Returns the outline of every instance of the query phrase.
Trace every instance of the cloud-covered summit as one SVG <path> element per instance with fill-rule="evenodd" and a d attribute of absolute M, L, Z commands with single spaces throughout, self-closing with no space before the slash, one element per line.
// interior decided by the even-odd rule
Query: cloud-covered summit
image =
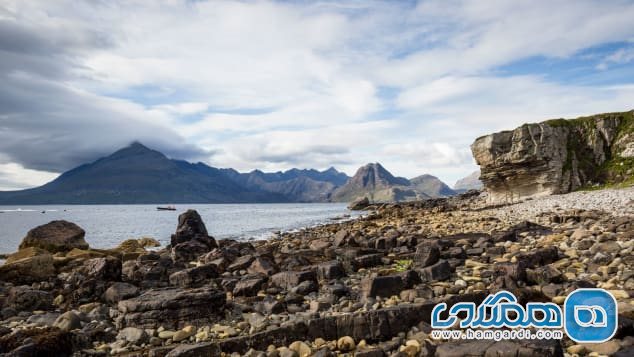
<path fill-rule="evenodd" d="M 215 166 L 272 171 L 298 166 L 324 169 L 332 165 L 351 174 L 362 163 L 378 161 L 388 164 L 397 175 L 412 177 L 428 171 L 450 182 L 476 169 L 467 147 L 475 137 L 491 131 L 513 127 L 525 121 L 631 109 L 634 96 L 634 26 L 634 4 L 630 1 L 371 1 L 288 2 L 284 1 L 51 1 L 31 2 L 7 0 L 0 2 L 0 189 L 22 188 L 40 184 L 60 172 L 138 140 L 180 159 L 200 160 Z"/>

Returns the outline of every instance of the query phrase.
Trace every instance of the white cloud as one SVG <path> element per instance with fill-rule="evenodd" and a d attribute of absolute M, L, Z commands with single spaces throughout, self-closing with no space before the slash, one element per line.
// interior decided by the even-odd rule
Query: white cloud
<path fill-rule="evenodd" d="M 380 161 L 399 175 L 412 177 L 429 171 L 451 182 L 475 169 L 468 155 L 470 142 L 480 134 L 513 127 L 525 121 L 630 109 L 633 90 L 624 78 L 620 85 L 586 86 L 559 81 L 541 73 L 519 75 L 499 68 L 519 60 L 572 58 L 594 46 L 634 39 L 634 4 L 628 1 L 422 1 L 417 4 L 389 1 L 314 2 L 232 1 L 166 1 L 100 2 L 63 0 L 32 2 L 6 0 L 0 6 L 0 76 L 4 84 L 0 84 L 0 150 L 25 168 L 57 171 L 112 150 L 136 138 L 176 156 L 244 170 L 254 169 L 275 170 L 297 166 L 323 168 L 334 165 L 352 174 L 362 163 Z M 631 61 L 631 49 L 622 48 L 603 60 L 600 68 Z M 53 162 L 42 153 L 53 149 L 61 152 Z M 20 150 L 22 142 L 29 142 L 31 150 Z"/>
<path fill-rule="evenodd" d="M 617 64 L 625 64 L 634 61 L 634 46 L 625 48 L 621 48 L 614 52 L 608 56 L 600 63 L 597 66 L 598 69 L 603 70 L 607 69 L 610 65 Z"/>
<path fill-rule="evenodd" d="M 0 164 L 0 187 L 0 191 L 7 190 L 16 190 L 28 188 L 34 186 L 41 185 L 42 183 L 51 181 L 58 176 L 56 173 L 26 169 L 21 165 L 14 163 L 7 163 L 3 164 Z"/>

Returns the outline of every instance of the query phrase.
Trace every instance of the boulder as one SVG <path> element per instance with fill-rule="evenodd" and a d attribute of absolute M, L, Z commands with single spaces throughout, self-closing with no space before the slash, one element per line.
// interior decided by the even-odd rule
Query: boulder
<path fill-rule="evenodd" d="M 183 263 L 187 263 L 195 261 L 201 256 L 209 252 L 209 247 L 204 243 L 198 240 L 192 240 L 188 241 L 174 245 L 171 249 L 171 257 L 174 262 Z"/>
<path fill-rule="evenodd" d="M 58 328 L 63 331 L 70 331 L 81 328 L 81 320 L 75 312 L 71 311 L 67 311 L 58 317 L 53 324 L 53 326 Z"/>
<path fill-rule="evenodd" d="M 442 260 L 428 267 L 418 270 L 420 277 L 423 282 L 427 282 L 440 281 L 446 280 L 450 277 L 452 272 L 450 264 L 446 260 Z"/>
<path fill-rule="evenodd" d="M 6 306 L 14 309 L 18 311 L 24 311 L 45 310 L 51 308 L 53 304 L 53 298 L 51 294 L 45 291 L 34 289 L 29 286 L 17 286 L 9 289 L 9 292 L 6 301 Z"/>
<path fill-rule="evenodd" d="M 232 272 L 234 271 L 247 269 L 252 263 L 255 259 L 256 258 L 251 255 L 246 255 L 238 257 L 233 263 L 231 263 L 226 269 L 226 270 Z"/>
<path fill-rule="evenodd" d="M 108 288 L 104 294 L 104 298 L 108 303 L 115 304 L 122 300 L 128 299 L 137 296 L 139 293 L 139 288 L 134 285 L 128 283 L 120 282 L 115 282 Z"/>
<path fill-rule="evenodd" d="M 370 200 L 366 197 L 361 197 L 363 198 L 358 198 L 354 200 L 348 205 L 348 209 L 353 210 L 362 210 L 366 208 L 370 205 Z"/>
<path fill-rule="evenodd" d="M 23 239 L 18 249 L 23 249 L 31 247 L 35 247 L 43 249 L 53 253 L 60 252 L 66 252 L 75 248 L 82 249 L 88 249 L 89 245 L 84 239 L 85 231 L 74 223 L 62 220 L 56 220 L 44 225 L 31 229 Z"/>
<path fill-rule="evenodd" d="M 284 271 L 271 276 L 271 283 L 274 285 L 284 289 L 289 290 L 304 281 L 312 281 L 317 282 L 316 275 L 314 271 Z"/>
<path fill-rule="evenodd" d="M 344 277 L 346 274 L 341 262 L 335 260 L 332 261 L 326 262 L 319 264 L 315 266 L 315 270 L 319 279 L 326 280 L 338 279 Z"/>
<path fill-rule="evenodd" d="M 146 342 L 150 338 L 144 329 L 133 327 L 126 327 L 119 331 L 117 338 L 118 340 L 122 340 L 130 343 L 134 345 L 140 345 Z"/>
<path fill-rule="evenodd" d="M 178 226 L 176 232 L 171 237 L 171 246 L 173 247 L 179 244 L 192 240 L 197 240 L 203 242 L 208 248 L 210 250 L 218 247 L 218 246 L 214 238 L 208 235 L 205 225 L 197 211 L 190 209 L 180 215 L 178 219 Z"/>
<path fill-rule="evenodd" d="M 268 275 L 272 275 L 278 272 L 279 269 L 272 259 L 264 256 L 260 256 L 255 258 L 247 269 L 247 272 L 251 274 L 259 274 L 257 273 Z"/>
<path fill-rule="evenodd" d="M 349 246 L 357 246 L 357 245 L 353 238 L 351 232 L 345 229 L 341 229 L 335 234 L 333 242 L 333 247 L 338 248 L 338 247 Z"/>
<path fill-rule="evenodd" d="M 209 283 L 214 278 L 218 277 L 217 267 L 211 263 L 186 269 L 173 273 L 169 277 L 170 284 L 182 287 L 197 287 Z"/>
<path fill-rule="evenodd" d="M 382 297 L 390 297 L 394 295 L 398 296 L 405 287 L 403 280 L 400 275 L 390 275 L 386 276 L 381 276 L 365 278 L 361 283 L 361 293 L 365 298 L 381 296 Z"/>
<path fill-rule="evenodd" d="M 105 257 L 101 258 L 95 258 L 88 260 L 84 263 L 84 271 L 89 278 L 105 281 L 120 281 L 122 273 L 122 265 L 121 260 L 113 257 Z"/>
<path fill-rule="evenodd" d="M 161 326 L 168 329 L 177 329 L 188 325 L 199 326 L 213 322 L 223 316 L 226 297 L 225 293 L 210 287 L 192 289 L 166 288 L 149 290 L 134 298 L 120 301 L 117 306 L 119 314 L 115 321 L 118 328 L 130 327 L 147 328 L 157 328 Z"/>
<path fill-rule="evenodd" d="M 425 243 L 417 246 L 415 256 L 414 254 L 413 262 L 415 266 L 426 267 L 434 264 L 438 262 L 440 257 L 440 251 L 437 245 L 425 242 Z"/>
<path fill-rule="evenodd" d="M 262 288 L 264 284 L 268 281 L 268 277 L 261 275 L 258 274 L 244 277 L 237 283 L 233 289 L 233 296 L 255 296 Z"/>

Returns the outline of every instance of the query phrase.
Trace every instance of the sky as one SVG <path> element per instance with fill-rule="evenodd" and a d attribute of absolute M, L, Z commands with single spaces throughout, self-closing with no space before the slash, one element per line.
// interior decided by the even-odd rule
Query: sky
<path fill-rule="evenodd" d="M 137 140 L 171 157 L 241 170 L 277 171 L 295 167 L 325 169 L 332 166 L 351 175 L 364 163 L 379 162 L 395 175 L 411 178 L 429 172 L 450 184 L 478 169 L 468 148 L 476 137 L 531 122 L 634 109 L 634 1 L 547 0 L 427 1 L 133 1 L 0 0 L 0 191 L 39 186 L 67 170 L 110 153 Z"/>

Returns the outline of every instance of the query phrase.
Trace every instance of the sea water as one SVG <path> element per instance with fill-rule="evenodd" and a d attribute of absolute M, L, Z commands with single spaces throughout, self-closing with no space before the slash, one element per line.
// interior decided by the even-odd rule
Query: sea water
<path fill-rule="evenodd" d="M 189 208 L 197 210 L 205 222 L 209 234 L 218 239 L 230 238 L 239 239 L 266 239 L 278 231 L 287 231 L 335 221 L 342 218 L 355 217 L 358 213 L 348 211 L 345 204 L 331 203 L 312 203 L 310 204 L 181 204 L 176 206 L 177 211 L 158 211 L 155 205 L 56 205 L 34 206 L 0 206 L 0 253 L 8 253 L 16 251 L 22 239 L 30 229 L 54 220 L 66 220 L 76 223 L 86 231 L 86 240 L 93 248 L 113 248 L 122 241 L 130 238 L 151 237 L 156 239 L 163 245 L 169 244 L 170 236 L 176 229 L 179 215 Z"/>

